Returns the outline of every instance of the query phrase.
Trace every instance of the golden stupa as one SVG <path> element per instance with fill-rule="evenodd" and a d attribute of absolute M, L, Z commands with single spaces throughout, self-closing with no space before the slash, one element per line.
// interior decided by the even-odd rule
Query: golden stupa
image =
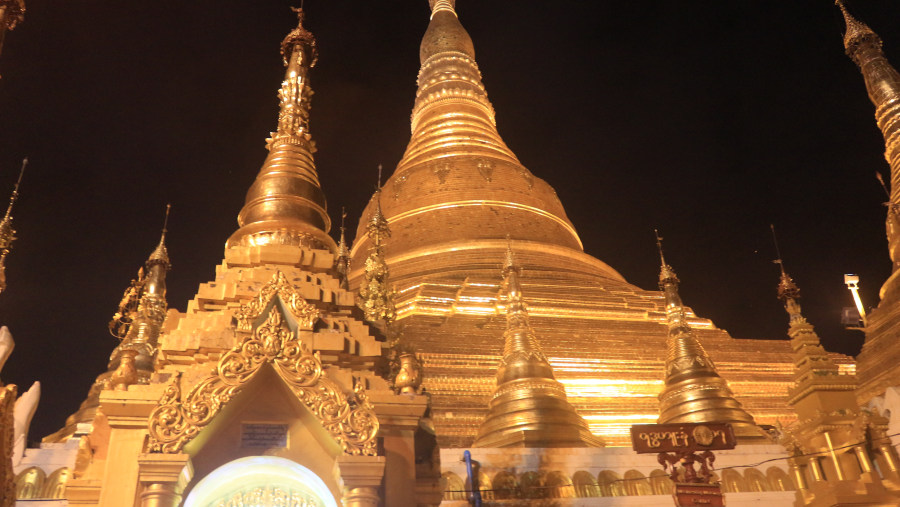
<path fill-rule="evenodd" d="M 476 62 L 473 41 L 460 23 L 452 0 L 431 0 L 431 19 L 421 44 L 418 89 L 411 117 L 411 138 L 405 153 L 382 190 L 380 205 L 393 233 L 385 252 L 397 293 L 396 303 L 397 321 L 409 341 L 417 348 L 424 363 L 424 387 L 432 393 L 434 422 L 441 446 L 467 446 L 473 442 L 493 392 L 506 324 L 499 300 L 501 282 L 496 274 L 510 235 L 520 263 L 528 268 L 519 282 L 528 296 L 531 325 L 570 401 L 592 430 L 609 445 L 628 445 L 627 432 L 630 424 L 655 422 L 659 414 L 658 394 L 662 391 L 667 328 L 665 299 L 661 292 L 644 290 L 629 283 L 614 269 L 586 252 L 553 187 L 527 169 L 503 142 Z M 788 341 L 737 340 L 686 308 L 687 321 L 746 410 L 762 425 L 794 418 L 784 399 L 793 372 Z M 351 287 L 359 287 L 370 242 L 364 229 L 375 209 L 374 199 L 363 212 L 352 251 Z M 849 357 L 835 359 L 845 368 L 852 368 Z"/>
<path fill-rule="evenodd" d="M 480 428 L 473 447 L 601 447 L 603 442 L 591 434 L 586 423 L 568 402 L 564 386 L 558 382 L 530 324 L 528 311 L 519 282 L 522 270 L 516 263 L 511 246 L 509 245 L 503 271 L 505 280 L 507 328 L 503 336 L 503 354 L 498 366 L 497 385 L 490 402 L 487 415 Z"/>

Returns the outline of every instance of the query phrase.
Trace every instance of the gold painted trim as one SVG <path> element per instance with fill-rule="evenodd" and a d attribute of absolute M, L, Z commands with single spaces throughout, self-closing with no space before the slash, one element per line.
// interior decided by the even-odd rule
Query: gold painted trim
<path fill-rule="evenodd" d="M 387 263 L 392 266 L 405 262 L 427 256 L 455 252 L 474 250 L 496 249 L 505 250 L 507 243 L 505 239 L 483 239 L 474 241 L 470 240 L 447 241 L 434 245 L 426 246 L 398 254 L 388 256 Z M 516 240 L 518 250 L 524 252 L 537 252 L 564 257 L 568 260 L 574 260 L 600 270 L 610 279 L 621 283 L 628 284 L 624 277 L 613 268 L 604 262 L 582 251 L 569 247 L 535 241 L 523 240 Z M 351 257 L 355 258 L 364 241 L 356 240 L 351 250 Z M 355 279 L 362 275 L 364 268 L 356 267 L 351 270 L 350 278 Z M 408 289 L 400 288 L 401 293 Z"/>
<path fill-rule="evenodd" d="M 583 245 L 577 233 L 571 224 L 555 215 L 544 210 L 534 207 L 506 201 L 490 200 L 468 200 L 466 201 L 460 201 L 446 202 L 439 204 L 423 207 L 401 213 L 389 218 L 389 222 L 394 224 L 398 221 L 413 217 L 420 214 L 442 209 L 475 206 L 495 206 L 505 208 L 527 211 L 552 220 L 556 222 L 568 231 L 578 243 L 579 247 L 583 249 Z"/>
<path fill-rule="evenodd" d="M 319 313 L 296 292 L 282 272 L 278 271 L 272 280 L 262 288 L 255 299 L 238 311 L 238 328 L 245 331 L 269 307 L 266 319 L 237 345 L 223 355 L 212 373 L 196 384 L 182 402 L 181 385 L 181 372 L 177 373 L 149 417 L 149 452 L 176 454 L 191 440 L 257 375 L 264 364 L 269 364 L 292 392 L 310 411 L 341 446 L 345 454 L 375 456 L 379 423 L 372 406 L 359 383 L 354 386 L 354 394 L 346 395 L 337 383 L 325 377 L 319 353 L 310 351 L 300 340 L 297 333 L 287 325 L 277 304 L 269 306 L 269 302 L 277 295 L 304 329 L 311 329 Z"/>

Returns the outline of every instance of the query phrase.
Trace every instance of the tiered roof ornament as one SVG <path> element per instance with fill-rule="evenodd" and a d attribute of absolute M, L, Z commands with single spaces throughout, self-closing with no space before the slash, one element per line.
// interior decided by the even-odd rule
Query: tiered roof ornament
<path fill-rule="evenodd" d="M 394 290 L 389 284 L 389 269 L 387 265 L 384 244 L 384 240 L 390 238 L 391 234 L 389 224 L 384 215 L 381 208 L 381 176 L 382 166 L 378 164 L 379 178 L 374 197 L 376 206 L 366 226 L 367 234 L 371 242 L 368 256 L 365 261 L 364 276 L 359 291 L 357 304 L 364 312 L 367 320 L 371 322 L 383 321 L 388 325 L 393 322 L 396 317 L 396 313 L 393 300 Z"/>
<path fill-rule="evenodd" d="M 313 157 L 316 147 L 309 130 L 310 99 L 313 93 L 308 82 L 308 73 L 317 61 L 316 39 L 303 25 L 303 9 L 292 8 L 298 15 L 298 26 L 287 35 L 281 45 L 281 53 L 287 70 L 279 93 L 280 107 L 277 130 L 267 141 L 268 155 L 255 181 L 248 191 L 245 203 L 238 216 L 239 229 L 227 240 L 226 250 L 233 247 L 263 247 L 269 245 L 291 245 L 336 252 L 337 246 L 328 234 L 331 224 L 326 208 L 326 201 L 320 185 Z"/>
<path fill-rule="evenodd" d="M 666 263 L 662 248 L 662 238 L 656 234 L 661 263 L 659 286 L 665 297 L 668 332 L 665 365 L 665 388 L 659 395 L 660 405 L 659 423 L 704 423 L 709 422 L 730 423 L 739 439 L 745 441 L 768 441 L 766 434 L 735 398 L 726 380 L 719 375 L 715 365 L 704 348 L 696 337 L 687 320 L 686 312 L 678 291 L 680 281 L 671 266 Z"/>
<path fill-rule="evenodd" d="M 539 343 L 530 322 L 520 283 L 521 269 L 516 263 L 511 245 L 508 245 L 503 271 L 506 289 L 506 326 L 503 351 L 497 374 L 497 386 L 490 401 L 488 411 L 473 447 L 602 447 L 604 442 L 589 431 L 588 426 L 568 401 L 564 386 L 556 380 L 552 368 Z"/>
<path fill-rule="evenodd" d="M 18 190 L 29 159 L 23 159 L 19 175 L 10 198 L 7 210 L 2 220 L 0 220 L 0 294 L 7 288 L 5 268 L 6 258 L 11 250 L 12 244 L 16 238 L 15 235 L 16 231 L 12 228 L 12 212 L 14 205 L 17 200 L 19 195 Z"/>

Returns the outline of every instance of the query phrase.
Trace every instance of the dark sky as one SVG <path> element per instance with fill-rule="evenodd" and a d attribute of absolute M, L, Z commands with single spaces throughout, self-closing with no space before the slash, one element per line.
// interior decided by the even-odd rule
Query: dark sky
<path fill-rule="evenodd" d="M 842 273 L 860 273 L 866 305 L 875 306 L 878 288 L 890 272 L 883 226 L 885 196 L 873 174 L 887 171 L 882 141 L 858 71 L 842 51 L 843 22 L 831 1 L 538 1 L 459 0 L 457 10 L 473 41 L 502 137 L 529 169 L 555 187 L 588 252 L 611 265 L 638 287 L 654 289 L 659 266 L 652 231 L 658 227 L 666 239 L 667 258 L 680 275 L 685 303 L 738 338 L 785 338 L 786 316 L 774 296 L 777 277 L 769 224 L 776 223 L 786 265 L 804 292 L 804 310 L 829 349 L 857 354 L 863 335 L 840 329 L 839 310 L 852 304 Z M 157 242 L 166 202 L 173 204 L 168 245 L 175 268 L 169 274 L 168 302 L 182 311 L 200 283 L 211 280 L 248 188 L 265 157 L 264 140 L 275 125 L 278 89 L 283 73 L 277 46 L 296 21 L 286 1 L 29 1 L 26 21 L 7 36 L 0 63 L 0 196 L 9 195 L 23 155 L 31 158 L 14 215 L 19 238 L 8 261 L 9 289 L 0 296 L 0 322 L 10 327 L 18 344 L 2 378 L 24 387 L 39 379 L 45 389 L 32 432 L 33 439 L 54 431 L 79 404 L 116 343 L 105 328 L 126 286 Z M 418 65 L 418 43 L 429 21 L 426 0 L 306 1 L 307 25 L 319 39 L 320 59 L 310 78 L 315 91 L 310 128 L 318 145 L 317 164 L 334 220 L 343 204 L 350 210 L 351 232 L 375 182 L 377 163 L 392 169 L 406 147 Z M 848 6 L 883 36 L 888 57 L 900 64 L 900 2 L 856 0 Z"/>

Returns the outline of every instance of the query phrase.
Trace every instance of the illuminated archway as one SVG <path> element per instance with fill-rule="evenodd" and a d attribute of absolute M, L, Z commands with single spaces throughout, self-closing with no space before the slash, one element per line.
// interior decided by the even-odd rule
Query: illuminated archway
<path fill-rule="evenodd" d="M 302 505 L 312 507 L 339 507 L 323 480 L 308 469 L 288 459 L 270 456 L 253 456 L 235 460 L 216 469 L 200 481 L 193 489 L 185 501 L 184 507 L 228 507 L 240 505 L 251 505 L 265 507 L 280 505 Z"/>

